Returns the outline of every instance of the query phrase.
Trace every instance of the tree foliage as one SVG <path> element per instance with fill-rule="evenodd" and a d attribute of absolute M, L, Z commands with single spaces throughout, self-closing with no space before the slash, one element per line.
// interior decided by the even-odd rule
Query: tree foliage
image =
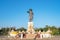
<path fill-rule="evenodd" d="M 60 27 L 58 28 L 55 26 L 49 26 L 47 25 L 43 28 L 34 28 L 35 31 L 37 31 L 41 30 L 41 32 L 46 31 L 49 29 L 53 32 L 50 34 L 55 35 L 60 35 Z M 11 31 L 13 29 L 19 31 L 26 31 L 27 29 L 23 27 L 17 29 L 12 27 L 10 28 L 6 28 L 8 27 L 5 28 L 1 28 L 0 31 L 0 35 L 7 35 L 9 31 Z"/>

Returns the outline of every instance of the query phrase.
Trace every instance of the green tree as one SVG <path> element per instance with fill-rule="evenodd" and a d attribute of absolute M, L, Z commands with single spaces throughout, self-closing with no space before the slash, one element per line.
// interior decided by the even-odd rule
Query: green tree
<path fill-rule="evenodd" d="M 16 29 L 19 31 L 24 31 L 22 30 L 26 31 L 27 30 L 23 27 Z"/>

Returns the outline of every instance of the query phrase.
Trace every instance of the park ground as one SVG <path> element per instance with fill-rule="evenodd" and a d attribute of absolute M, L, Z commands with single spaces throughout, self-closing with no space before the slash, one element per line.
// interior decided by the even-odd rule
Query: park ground
<path fill-rule="evenodd" d="M 46 38 L 40 39 L 36 38 L 38 39 L 29 39 L 23 38 L 25 39 L 15 38 L 4 36 L 0 36 L 0 40 L 60 40 L 60 36 L 55 36 L 51 38 Z"/>

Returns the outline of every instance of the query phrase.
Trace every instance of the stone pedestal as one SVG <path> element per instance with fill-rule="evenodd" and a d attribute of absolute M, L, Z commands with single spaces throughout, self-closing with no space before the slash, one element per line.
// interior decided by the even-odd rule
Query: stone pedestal
<path fill-rule="evenodd" d="M 34 34 L 35 32 L 33 27 L 33 25 L 34 27 L 33 22 L 28 22 L 28 26 L 27 33 L 30 34 Z"/>
<path fill-rule="evenodd" d="M 35 38 L 36 34 L 26 34 L 26 38 L 28 39 L 32 39 Z"/>

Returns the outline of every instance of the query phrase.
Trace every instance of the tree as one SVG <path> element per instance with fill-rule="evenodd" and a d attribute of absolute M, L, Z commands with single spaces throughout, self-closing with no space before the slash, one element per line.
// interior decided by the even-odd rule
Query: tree
<path fill-rule="evenodd" d="M 20 31 L 24 31 L 22 30 L 26 31 L 27 30 L 23 27 L 20 28 L 16 30 Z"/>

